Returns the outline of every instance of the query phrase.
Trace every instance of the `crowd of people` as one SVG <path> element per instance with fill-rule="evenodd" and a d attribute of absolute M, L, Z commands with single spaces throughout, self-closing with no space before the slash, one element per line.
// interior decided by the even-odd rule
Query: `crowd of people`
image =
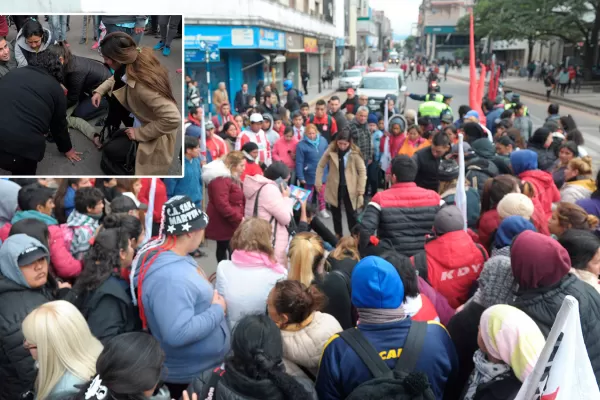
<path fill-rule="evenodd" d="M 386 121 L 359 102 L 349 119 L 338 97 L 317 101 L 312 115 L 307 103 L 291 112 L 270 93 L 256 109 L 237 114 L 226 100 L 220 106 L 221 112 L 209 121 L 198 108 L 191 108 L 185 139 L 185 172 L 183 178 L 0 179 L 0 363 L 0 400 L 27 399 L 76 400 L 130 399 L 380 399 L 512 400 L 533 370 L 564 298 L 569 294 L 579 301 L 582 333 L 595 376 L 600 380 L 600 329 L 595 321 L 600 317 L 600 238 L 597 230 L 600 216 L 600 184 L 573 118 L 551 104 L 545 125 L 527 136 L 514 127 L 509 104 L 486 106 L 489 127 L 479 122 L 479 114 L 461 105 L 458 120 L 442 119 L 439 126 L 409 110 Z M 466 216 L 455 206 L 459 190 L 459 133 L 464 134 Z M 217 272 L 209 275 L 202 266 L 204 240 L 216 241 Z M 309 197 L 297 196 L 296 185 L 311 192 Z M 202 128 L 206 134 L 206 152 L 201 151 Z M 333 233 L 324 222 L 332 217 Z"/>
<path fill-rule="evenodd" d="M 168 56 L 181 16 L 159 16 L 161 40 L 152 48 L 139 46 L 149 16 L 102 16 L 101 22 L 95 16 L 81 16 L 87 24 L 93 24 L 94 28 L 89 30 L 95 41 L 94 48 L 101 47 L 103 62 L 72 53 L 65 36 L 67 16 L 52 15 L 48 29 L 36 16 L 20 17 L 16 39 L 10 43 L 2 34 L 0 39 L 0 119 L 4 122 L 0 128 L 0 168 L 16 175 L 36 175 L 39 161 L 45 157 L 47 143 L 55 143 L 59 151 L 73 163 L 81 161 L 82 153 L 73 147 L 69 130 L 74 127 L 91 140 L 102 154 L 101 168 L 106 175 L 167 175 L 175 154 L 176 137 L 181 125 L 181 115 L 174 96 L 168 71 L 156 55 L 156 50 L 162 50 L 164 56 Z M 14 132 L 23 132 L 15 137 Z"/>

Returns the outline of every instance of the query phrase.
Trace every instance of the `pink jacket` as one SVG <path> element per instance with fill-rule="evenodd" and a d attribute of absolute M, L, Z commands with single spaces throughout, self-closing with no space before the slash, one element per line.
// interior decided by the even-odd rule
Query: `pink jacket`
<path fill-rule="evenodd" d="M 258 201 L 257 217 L 270 221 L 274 218 L 273 224 L 276 229 L 275 242 L 275 255 L 279 263 L 283 265 L 287 265 L 287 252 L 289 236 L 286 226 L 291 222 L 294 202 L 290 197 L 283 197 L 279 188 L 275 182 L 260 175 L 247 176 L 244 181 L 243 189 L 246 200 L 245 211 L 245 217 L 253 217 L 254 207 L 256 201 L 258 190 L 262 187 Z"/>
<path fill-rule="evenodd" d="M 290 169 L 295 170 L 296 166 L 295 159 L 291 156 L 296 154 L 296 148 L 298 144 L 298 140 L 294 137 L 289 143 L 283 136 L 274 144 L 273 151 L 273 161 L 280 161 L 287 165 Z"/>
<path fill-rule="evenodd" d="M 60 278 L 67 280 L 72 280 L 80 274 L 82 269 L 82 262 L 74 258 L 65 244 L 63 233 L 58 225 L 48 225 L 49 237 L 49 243 L 50 261 L 56 275 Z M 0 230 L 0 240 L 4 241 L 8 236 L 12 225 L 7 223 Z"/>

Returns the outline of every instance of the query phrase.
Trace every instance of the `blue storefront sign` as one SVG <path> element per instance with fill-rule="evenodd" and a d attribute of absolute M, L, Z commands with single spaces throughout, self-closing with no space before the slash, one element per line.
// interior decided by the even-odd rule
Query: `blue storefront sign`
<path fill-rule="evenodd" d="M 455 33 L 456 31 L 456 27 L 454 26 L 425 26 L 424 29 L 424 33 L 427 34 L 446 34 Z"/>
<path fill-rule="evenodd" d="M 282 50 L 286 50 L 286 36 L 285 32 L 276 30 L 249 26 L 207 26 L 192 25 L 185 28 L 185 50 L 200 49 L 200 45 L 203 41 L 217 43 L 219 49 L 253 49 Z"/>

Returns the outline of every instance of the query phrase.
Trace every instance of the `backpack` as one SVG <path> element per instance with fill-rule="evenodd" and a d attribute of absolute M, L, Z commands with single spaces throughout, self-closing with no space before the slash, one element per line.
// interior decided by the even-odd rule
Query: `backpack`
<path fill-rule="evenodd" d="M 62 233 L 64 242 L 67 249 L 70 253 L 73 239 L 74 239 L 74 227 L 70 226 L 65 223 L 66 224 L 60 224 L 59 226 Z M 91 234 L 93 238 L 93 233 L 92 229 L 88 226 L 84 225 L 79 227 L 82 228 L 86 230 Z"/>
<path fill-rule="evenodd" d="M 427 331 L 427 322 L 412 321 L 402 352 L 393 370 L 389 368 L 372 345 L 364 336 L 361 331 L 355 328 L 351 328 L 340 333 L 340 337 L 349 345 L 371 372 L 373 378 L 356 387 L 346 399 L 351 400 L 434 400 L 435 396 L 426 374 L 414 371 L 422 349 Z"/>
<path fill-rule="evenodd" d="M 121 175 L 134 175 L 135 171 L 135 163 L 138 143 L 129 139 L 125 132 L 125 129 L 119 129 L 107 138 L 102 147 L 102 156 L 100 165 L 102 170 L 105 174 L 110 176 Z"/>

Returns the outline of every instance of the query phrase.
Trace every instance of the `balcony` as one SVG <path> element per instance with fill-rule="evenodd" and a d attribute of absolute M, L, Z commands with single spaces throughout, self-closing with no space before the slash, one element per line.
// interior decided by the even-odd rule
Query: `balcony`
<path fill-rule="evenodd" d="M 231 25 L 248 25 L 261 26 L 308 35 L 331 38 L 344 37 L 343 7 L 344 0 L 334 0 L 335 10 L 334 20 L 336 25 L 327 22 L 322 14 L 311 15 L 283 6 L 279 3 L 267 0 L 229 0 L 222 1 L 203 2 L 201 14 L 195 15 L 191 13 L 186 13 L 186 24 Z M 196 0 L 183 0 L 184 6 L 189 10 L 198 9 Z M 341 18 L 337 15 L 341 9 Z"/>

